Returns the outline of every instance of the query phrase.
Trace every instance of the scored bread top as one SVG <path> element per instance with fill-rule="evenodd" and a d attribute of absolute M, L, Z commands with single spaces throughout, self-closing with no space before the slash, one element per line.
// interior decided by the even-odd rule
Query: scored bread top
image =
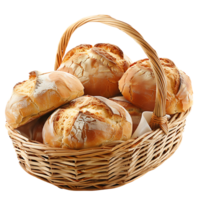
<path fill-rule="evenodd" d="M 101 53 L 104 57 L 109 59 L 109 58 L 114 61 L 116 61 L 116 57 L 118 60 L 123 59 L 124 59 L 124 54 L 122 50 L 117 46 L 112 44 L 106 43 L 97 43 L 99 44 L 95 44 L 94 47 L 92 45 L 88 44 L 82 44 L 75 47 L 66 53 L 66 54 L 62 62 L 63 63 L 70 59 L 74 54 L 82 52 L 87 52 L 89 50 L 94 48 L 98 50 L 102 50 Z"/>
<path fill-rule="evenodd" d="M 55 111 L 47 121 L 43 129 L 43 139 L 45 143 L 53 147 L 57 147 L 77 149 L 98 146 L 104 143 L 111 142 L 117 140 L 126 140 L 131 137 L 132 129 L 132 121 L 130 116 L 126 110 L 122 107 L 116 103 L 102 97 L 83 96 L 76 99 L 67 104 L 56 111 Z"/>
<path fill-rule="evenodd" d="M 119 81 L 119 88 L 125 98 L 135 105 L 141 108 L 146 111 L 153 111 L 155 105 L 156 89 L 156 83 L 155 76 L 150 64 L 149 59 L 145 59 L 134 62 L 131 66 Z M 163 67 L 167 82 L 167 89 L 166 110 L 167 114 L 172 114 L 185 111 L 192 105 L 192 96 L 193 92 L 192 91 L 191 82 L 188 76 L 178 69 L 172 61 L 166 58 L 160 58 L 161 65 Z M 183 86 L 183 85 L 187 86 L 184 91 L 184 95 L 180 90 Z M 182 93 L 181 97 L 185 96 L 184 98 L 180 98 L 178 94 Z M 183 102 L 185 102 L 185 106 L 183 106 Z"/>
<path fill-rule="evenodd" d="M 37 71 L 32 71 L 34 72 L 30 72 L 29 80 L 19 83 L 14 86 L 13 93 L 10 99 L 7 104 L 5 112 L 7 121 L 14 129 L 46 113 L 79 96 L 83 95 L 83 87 L 79 80 L 75 77 L 68 73 L 64 72 L 57 72 L 41 73 Z"/>
<path fill-rule="evenodd" d="M 130 65 L 130 60 L 127 56 L 125 57 L 121 49 L 115 45 L 109 44 L 100 43 L 93 46 L 91 45 L 83 44 L 76 47 L 69 51 L 65 56 L 61 65 L 57 70 L 60 71 L 64 71 L 72 74 L 76 76 L 82 83 L 84 87 L 85 94 L 102 96 L 107 97 L 111 97 L 119 93 L 118 85 L 118 81 Z"/>
<path fill-rule="evenodd" d="M 100 43 L 93 46 L 88 44 L 82 44 L 70 50 L 65 56 L 62 62 L 63 63 L 64 63 L 70 59 L 74 61 L 72 62 L 76 62 L 76 58 L 82 55 L 82 53 L 87 53 L 92 52 L 103 57 L 107 60 L 107 62 L 109 61 L 116 65 L 115 68 L 118 68 L 118 66 L 120 71 L 120 69 L 124 72 L 128 69 L 129 65 L 130 62 L 125 60 L 124 61 L 124 56 L 123 52 L 120 48 L 115 45 L 110 44 L 106 43 Z M 63 66 L 61 63 L 61 66 L 59 68 L 60 71 Z M 79 59 L 77 60 L 82 60 L 80 59 Z M 106 62 L 105 59 L 104 62 Z M 100 62 L 100 59 L 99 60 Z"/>
<path fill-rule="evenodd" d="M 128 69 L 130 61 L 128 62 L 124 60 L 123 49 L 119 46 L 115 44 L 106 42 L 102 42 L 100 43 L 91 44 L 89 43 L 83 43 L 79 44 L 74 47 L 73 47 L 66 52 L 65 57 L 62 62 L 60 66 L 57 70 L 59 71 L 61 70 L 65 70 L 70 73 L 77 76 L 78 77 L 83 81 L 87 79 L 87 75 L 88 73 L 94 75 L 92 76 L 97 76 L 101 75 L 102 72 L 108 72 L 107 76 L 111 79 L 113 76 L 117 76 L 121 77 L 121 74 L 125 72 Z M 89 63 L 92 71 L 87 70 L 86 66 L 87 67 L 90 67 L 84 65 L 89 65 Z M 84 70 L 79 69 L 81 65 L 86 71 L 84 76 Z M 91 61 L 87 60 L 91 58 Z M 82 70 L 82 73 L 78 72 Z"/>

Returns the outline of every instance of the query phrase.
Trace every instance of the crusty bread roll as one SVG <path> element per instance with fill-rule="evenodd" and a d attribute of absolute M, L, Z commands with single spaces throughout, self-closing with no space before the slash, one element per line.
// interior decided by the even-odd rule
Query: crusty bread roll
<path fill-rule="evenodd" d="M 109 98 L 110 97 L 115 96 L 120 93 L 118 87 L 118 82 L 119 80 L 130 65 L 130 59 L 126 56 L 125 56 L 120 48 L 114 45 L 101 43 L 102 44 L 97 44 L 92 47 L 92 45 L 83 44 L 76 47 L 70 50 L 65 56 L 61 65 L 57 70 L 60 71 L 64 71 L 72 74 L 76 76 L 80 80 L 84 87 L 84 93 L 88 95 L 94 95 L 101 96 Z"/>
<path fill-rule="evenodd" d="M 133 128 L 132 129 L 132 133 L 133 131 L 133 134 L 136 129 L 140 121 L 143 110 L 135 106 L 127 100 L 122 96 L 118 96 L 116 97 L 111 98 L 109 99 L 117 103 L 125 108 L 129 113 L 132 119 Z"/>
<path fill-rule="evenodd" d="M 48 119 L 45 124 L 43 128 L 43 139 L 44 143 L 52 147 L 58 147 L 74 149 L 79 149 L 93 147 L 101 145 L 105 143 L 110 142 L 117 140 L 126 140 L 130 138 L 132 133 L 132 122 L 131 118 L 129 114 L 123 107 L 118 104 L 103 97 L 98 96 L 94 97 L 90 96 L 84 96 L 76 99 L 56 110 Z"/>
<path fill-rule="evenodd" d="M 130 68 L 126 72 L 120 80 L 119 83 L 119 88 L 124 97 L 129 101 L 135 105 L 146 111 L 153 111 L 155 105 L 156 87 L 156 83 L 154 74 L 148 59 L 143 59 L 132 64 Z M 161 64 L 164 70 L 167 82 L 167 88 L 166 111 L 167 114 L 174 114 L 179 112 L 183 112 L 190 108 L 193 102 L 193 93 L 190 79 L 185 73 L 178 69 L 172 61 L 168 59 L 164 58 L 160 58 Z"/>
<path fill-rule="evenodd" d="M 14 86 L 13 93 L 10 99 L 7 104 L 5 112 L 7 122 L 14 128 L 20 127 L 20 126 L 29 122 L 36 118 L 37 118 L 50 111 L 68 102 L 73 99 L 78 97 L 84 94 L 83 87 L 81 83 L 77 78 L 70 74 L 65 72 L 60 72 L 56 71 L 42 74 L 37 71 L 30 72 L 29 80 L 19 83 Z"/>

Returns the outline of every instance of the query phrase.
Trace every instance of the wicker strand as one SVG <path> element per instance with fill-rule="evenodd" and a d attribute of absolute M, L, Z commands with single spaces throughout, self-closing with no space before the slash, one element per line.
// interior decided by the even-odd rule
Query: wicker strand
<path fill-rule="evenodd" d="M 159 117 L 158 117 L 153 113 L 150 124 L 158 124 L 162 126 L 165 125 L 167 126 L 166 130 L 167 129 L 168 131 L 168 125 L 167 120 L 167 116 Z M 168 132 L 163 132 L 166 134 L 168 134 Z"/>

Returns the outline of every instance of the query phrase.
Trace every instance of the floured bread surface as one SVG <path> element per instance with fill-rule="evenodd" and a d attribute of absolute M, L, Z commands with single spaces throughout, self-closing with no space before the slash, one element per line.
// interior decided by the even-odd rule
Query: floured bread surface
<path fill-rule="evenodd" d="M 43 129 L 43 137 L 44 143 L 50 145 L 48 146 L 76 149 L 87 148 L 92 147 L 99 146 L 106 143 L 118 140 L 126 140 L 130 138 L 132 133 L 132 121 L 130 116 L 128 112 L 121 106 L 116 103 L 102 97 L 83 96 L 76 99 L 67 104 L 56 111 L 52 114 L 46 122 Z"/>
<path fill-rule="evenodd" d="M 41 73 L 37 71 L 30 72 L 29 80 L 19 83 L 14 86 L 13 93 L 11 97 L 6 106 L 5 115 L 6 113 L 6 119 L 9 124 L 14 128 L 20 127 L 21 125 L 25 124 L 42 115 L 64 104 L 73 99 L 83 95 L 83 87 L 81 83 L 77 78 L 70 74 L 65 72 L 57 72 Z"/>
<path fill-rule="evenodd" d="M 156 89 L 156 83 L 155 76 L 152 69 L 150 64 L 149 59 L 143 59 L 132 64 L 130 68 L 127 71 L 122 77 L 119 82 L 119 88 L 124 97 L 133 104 L 137 106 L 145 111 L 153 111 L 155 105 Z M 178 69 L 172 61 L 166 58 L 160 58 L 161 65 L 163 67 L 167 82 L 167 88 L 166 111 L 167 114 L 174 114 L 179 112 L 183 112 L 190 108 L 193 102 L 193 93 L 190 78 L 183 72 Z"/>
<path fill-rule="evenodd" d="M 104 43 L 100 43 L 93 46 L 91 45 L 80 45 L 74 48 L 68 52 L 65 56 L 61 65 L 57 70 L 60 71 L 64 71 L 72 74 L 80 80 L 84 87 L 84 94 L 103 96 L 108 98 L 119 94 L 118 83 L 119 80 L 127 69 L 129 68 L 130 64 L 130 58 L 126 57 L 120 48 L 115 45 Z"/>
<path fill-rule="evenodd" d="M 27 79 L 22 83 L 24 84 L 20 84 L 16 87 L 15 88 L 15 92 L 20 94 L 29 95 L 32 93 L 35 87 L 36 78 L 31 78 L 33 79 Z"/>

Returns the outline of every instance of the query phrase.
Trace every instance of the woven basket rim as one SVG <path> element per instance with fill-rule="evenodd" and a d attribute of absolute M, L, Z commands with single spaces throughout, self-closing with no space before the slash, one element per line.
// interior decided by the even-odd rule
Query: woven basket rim
<path fill-rule="evenodd" d="M 97 152 L 99 151 L 104 152 L 108 151 L 112 151 L 115 149 L 119 148 L 124 145 L 126 145 L 129 143 L 134 142 L 135 147 L 141 143 L 142 142 L 148 142 L 148 141 L 157 139 L 158 137 L 162 137 L 163 133 L 163 131 L 159 128 L 156 130 L 149 131 L 139 137 L 135 139 L 131 138 L 125 141 L 115 141 L 111 143 L 102 145 L 100 146 L 82 149 L 67 149 L 51 147 L 47 145 L 34 140 L 30 140 L 30 139 L 22 135 L 18 131 L 14 129 L 7 123 L 6 122 L 6 127 L 10 135 L 11 133 L 12 135 L 12 136 L 16 137 L 21 140 L 24 144 L 31 145 L 32 148 L 38 148 L 41 150 L 45 150 L 49 152 L 71 153 L 77 153 L 80 155 L 82 152 L 83 154 L 95 151 Z M 191 108 L 190 108 L 184 112 L 174 114 L 171 117 L 168 121 L 168 127 L 170 128 L 172 124 L 176 121 L 182 121 L 186 119 L 191 110 Z"/>
<path fill-rule="evenodd" d="M 19 134 L 16 130 L 11 130 L 7 123 L 6 126 L 18 158 L 20 166 L 28 173 L 33 176 L 58 187 L 64 189 L 80 191 L 84 191 L 108 189 L 119 187 L 131 182 L 137 179 L 160 165 L 172 155 L 173 155 L 179 146 L 182 140 L 182 133 L 184 129 L 186 118 L 190 112 L 191 108 L 186 111 L 176 114 L 169 119 L 169 134 L 167 135 L 160 129 L 146 133 L 143 138 L 141 137 L 137 139 L 138 143 L 134 142 L 132 138 L 115 146 L 105 147 L 98 147 L 91 149 L 76 150 L 52 148 L 36 141 L 32 141 Z M 94 170 L 96 170 L 97 178 L 94 178 L 90 173 Z"/>
<path fill-rule="evenodd" d="M 184 133 L 182 131 L 179 133 L 182 139 L 180 139 L 171 153 L 166 153 L 162 160 L 155 158 L 154 164 L 149 166 L 143 167 L 143 165 L 136 170 L 132 167 L 132 164 L 129 164 L 131 169 L 127 169 L 127 175 L 121 177 L 123 181 L 116 181 L 115 185 L 111 179 L 106 185 L 101 185 L 101 179 L 95 181 L 96 185 L 92 184 L 88 187 L 87 180 L 88 178 L 86 177 L 82 179 L 73 181 L 60 180 L 60 182 L 56 182 L 56 175 L 43 173 L 44 166 L 46 168 L 48 167 L 43 164 L 58 162 L 63 164 L 64 166 L 66 161 L 63 160 L 65 157 L 76 163 L 79 162 L 95 162 L 96 158 L 98 162 L 98 157 L 101 161 L 101 154 L 99 155 L 98 153 L 94 155 L 87 153 L 86 155 L 72 154 L 70 150 L 66 149 L 65 148 L 65 152 L 47 151 L 42 151 L 39 148 L 38 151 L 42 152 L 37 163 L 32 162 L 32 155 L 38 157 L 37 153 L 33 147 L 29 148 L 25 147 L 23 143 L 23 140 L 15 147 L 16 144 L 11 140 L 16 140 L 19 138 L 13 138 L 13 135 L 9 135 L 11 139 L 10 142 L 16 159 L 18 167 L 26 174 L 42 182 L 50 185 L 54 187 L 59 188 L 66 191 L 81 192 L 91 192 L 118 189 L 128 185 L 146 176 L 152 171 L 159 169 L 163 165 L 176 154 L 181 147 L 183 143 L 183 137 Z M 170 138 L 170 134 L 168 135 L 164 134 L 162 130 L 157 130 L 151 132 L 148 136 L 143 138 L 150 138 L 143 144 L 139 143 L 140 155 L 145 147 L 150 143 L 154 143 L 154 147 L 157 142 L 160 149 L 159 141 L 162 139 Z M 111 149 L 108 153 L 108 157 L 121 157 L 120 155 L 123 154 L 133 159 L 135 156 L 135 150 L 138 149 L 137 146 L 132 144 L 131 146 L 126 145 L 119 149 L 119 154 L 118 153 L 118 149 Z M 181 113 L 176 117 L 172 117 L 169 125 L 171 129 L 175 128 L 178 131 L 177 123 L 182 126 L 184 121 L 190 116 L 191 112 L 189 109 L 187 112 Z M 118 164 L 122 167 L 113 168 L 115 172 L 119 168 L 124 167 L 124 162 Z M 62 176 L 66 178 L 66 172 L 63 172 L 58 169 Z M 106 159 L 105 152 L 101 149 L 100 153 L 104 153 L 102 159 Z M 39 168 L 40 172 L 35 171 L 34 168 L 36 164 Z M 21 156 L 24 157 L 23 162 L 19 161 Z M 87 163 L 82 168 L 87 170 Z M 23 149 L 27 149 L 29 155 L 27 158 L 26 152 L 27 151 Z M 119 173 L 112 175 L 115 176 L 120 177 Z M 80 171 L 78 165 L 76 171 Z M 115 155 L 110 154 L 113 150 Z M 18 134 L 14 137 L 18 137 L 20 133 L 16 133 Z M 43 163 L 40 162 L 41 158 L 42 156 Z M 149 137 L 154 137 L 155 135 L 155 140 Z M 134 153 L 134 157 L 130 156 Z M 136 154 L 136 158 L 139 159 L 139 158 Z M 44 147 L 46 145 L 40 144 Z M 80 152 L 79 149 L 75 151 Z M 86 179 L 86 182 L 83 180 Z M 6 130 L 9 131 L 9 129 Z"/>

